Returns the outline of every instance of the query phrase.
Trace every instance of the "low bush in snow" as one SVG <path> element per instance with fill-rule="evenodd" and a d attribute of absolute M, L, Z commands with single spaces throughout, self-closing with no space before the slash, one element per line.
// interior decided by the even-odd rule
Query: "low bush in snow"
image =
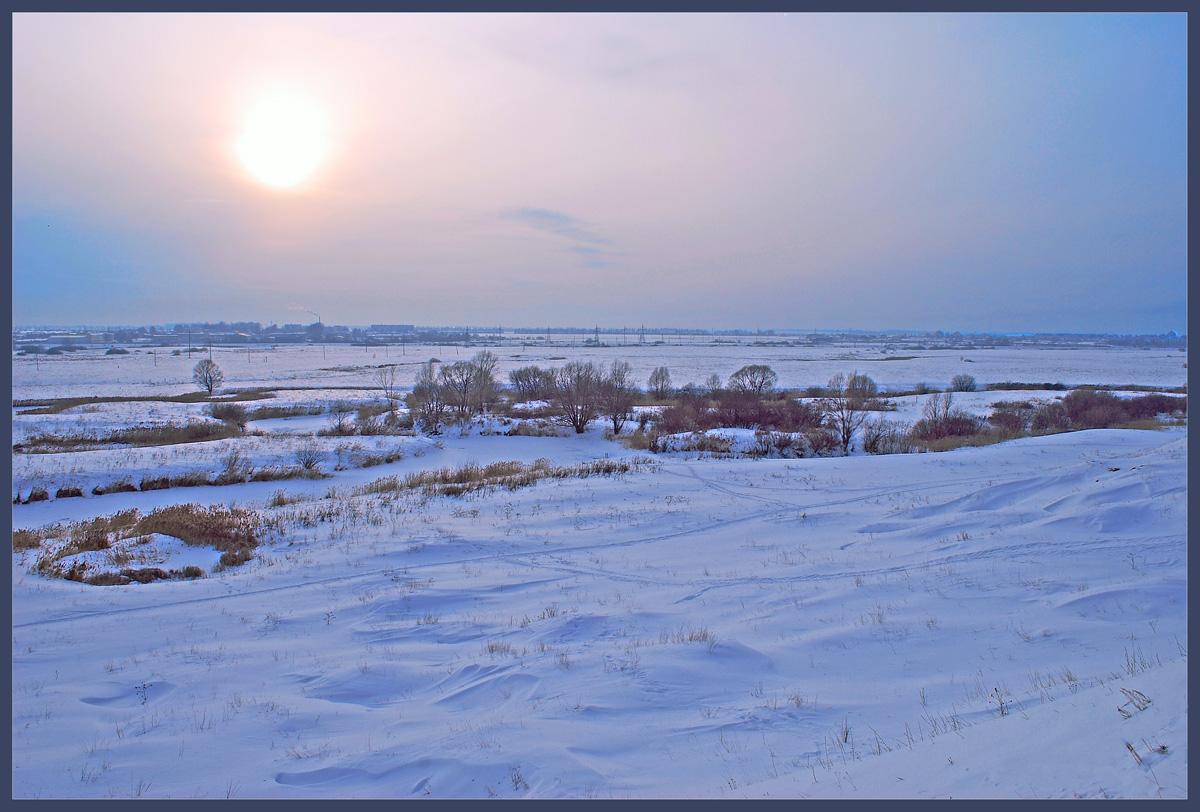
<path fill-rule="evenodd" d="M 919 449 L 910 437 L 911 425 L 905 422 L 887 420 L 881 416 L 874 421 L 865 422 L 861 430 L 861 441 L 863 451 L 869 454 L 886 454 L 913 453 Z"/>
<path fill-rule="evenodd" d="M 173 537 L 190 546 L 210 547 L 222 553 L 221 562 L 223 566 L 235 566 L 252 559 L 263 529 L 261 517 L 254 511 L 218 506 L 201 506 L 190 503 L 163 507 L 144 515 L 133 509 L 65 525 L 58 524 L 37 530 L 15 530 L 13 536 L 14 551 L 44 549 L 33 570 L 42 575 L 97 585 L 125 584 L 134 581 L 143 583 L 164 578 L 195 578 L 204 574 L 198 567 L 190 566 L 178 571 L 152 567 L 137 569 L 125 568 L 118 572 L 104 571 L 85 560 L 65 561 L 82 553 L 111 550 L 116 542 L 137 539 L 141 540 L 154 534 Z M 127 561 L 130 555 L 126 554 L 119 561 Z"/>
<path fill-rule="evenodd" d="M 967 438 L 986 433 L 987 429 L 982 419 L 953 406 L 951 393 L 931 396 L 924 409 L 923 417 L 914 424 L 910 434 L 912 438 L 925 444 L 949 438 Z"/>
<path fill-rule="evenodd" d="M 111 493 L 115 493 L 138 492 L 138 487 L 127 479 L 122 479 L 111 483 L 105 484 L 99 484 L 92 488 L 93 495 L 105 495 Z"/>
<path fill-rule="evenodd" d="M 244 429 L 249 419 L 246 408 L 240 403 L 215 402 L 206 405 L 204 409 L 205 413 L 217 419 Z"/>

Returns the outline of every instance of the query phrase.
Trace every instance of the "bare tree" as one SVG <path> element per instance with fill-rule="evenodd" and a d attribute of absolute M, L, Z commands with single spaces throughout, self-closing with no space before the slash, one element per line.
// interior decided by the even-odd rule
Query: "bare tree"
<path fill-rule="evenodd" d="M 660 400 L 668 398 L 672 394 L 671 377 L 667 367 L 658 367 L 651 372 L 648 381 L 648 387 L 651 393 Z"/>
<path fill-rule="evenodd" d="M 614 434 L 619 434 L 624 423 L 631 415 L 636 392 L 633 384 L 630 365 L 627 361 L 618 360 L 613 362 L 607 374 L 603 376 L 600 385 L 600 404 L 603 414 L 612 421 Z"/>
<path fill-rule="evenodd" d="M 197 363 L 193 370 L 193 379 L 197 386 L 207 391 L 210 397 L 223 383 L 225 379 L 221 370 L 217 364 L 210 359 L 204 359 Z"/>
<path fill-rule="evenodd" d="M 544 370 L 534 365 L 514 369 L 509 372 L 509 380 L 511 385 L 522 397 L 532 399 L 544 399 L 551 389 L 553 384 L 553 373 L 548 370 Z"/>
<path fill-rule="evenodd" d="M 752 393 L 760 396 L 773 390 L 778 378 L 777 374 L 769 366 L 758 364 L 744 366 L 729 377 L 728 386 L 731 391 Z"/>
<path fill-rule="evenodd" d="M 329 404 L 327 411 L 331 432 L 341 436 L 353 434 L 353 421 L 351 417 L 355 410 L 351 403 L 339 400 Z"/>
<path fill-rule="evenodd" d="M 868 415 L 867 406 L 877 395 L 877 388 L 875 382 L 867 376 L 852 372 L 848 377 L 839 373 L 830 380 L 827 387 L 827 396 L 823 402 L 823 406 L 833 427 L 839 436 L 843 454 L 849 453 L 849 446 L 854 434 L 864 423 Z"/>
<path fill-rule="evenodd" d="M 398 364 L 388 364 L 377 367 L 374 371 L 373 378 L 376 385 L 380 388 L 391 412 L 395 412 L 399 401 L 399 385 Z"/>
<path fill-rule="evenodd" d="M 965 373 L 961 373 L 954 376 L 951 381 L 951 390 L 957 392 L 974 392 L 977 388 L 977 384 L 974 377 Z"/>
<path fill-rule="evenodd" d="M 438 386 L 443 391 L 445 399 L 460 417 L 464 417 L 472 411 L 472 398 L 475 376 L 475 366 L 467 361 L 457 361 L 441 368 L 438 377 Z"/>
<path fill-rule="evenodd" d="M 440 425 L 447 409 L 447 404 L 435 370 L 437 362 L 434 358 L 422 365 L 418 371 L 410 399 L 410 406 L 421 422 L 421 428 L 425 433 L 434 434 L 440 432 Z"/>
<path fill-rule="evenodd" d="M 599 406 L 601 383 L 603 377 L 600 368 L 593 362 L 576 362 L 569 363 L 555 371 L 555 388 L 552 400 L 562 413 L 563 419 L 575 429 L 576 433 L 583 433 L 588 425 L 595 419 Z"/>
<path fill-rule="evenodd" d="M 475 355 L 470 362 L 473 368 L 473 376 L 471 398 L 473 408 L 478 412 L 482 413 L 494 404 L 499 392 L 499 387 L 495 377 L 495 370 L 498 364 L 498 359 L 491 351 L 483 350 Z"/>
<path fill-rule="evenodd" d="M 494 373 L 499 360 L 490 352 L 485 350 L 478 353 L 469 361 L 459 361 L 442 367 L 438 377 L 438 381 L 446 399 L 460 417 L 482 412 L 496 400 L 498 389 Z"/>
<path fill-rule="evenodd" d="M 953 396 L 951 392 L 946 392 L 941 394 L 933 394 L 926 401 L 923 407 L 923 419 L 933 423 L 943 422 L 949 417 L 953 409 Z"/>
<path fill-rule="evenodd" d="M 710 397 L 716 396 L 722 390 L 722 381 L 718 373 L 713 372 L 706 380 L 704 384 L 704 388 Z"/>

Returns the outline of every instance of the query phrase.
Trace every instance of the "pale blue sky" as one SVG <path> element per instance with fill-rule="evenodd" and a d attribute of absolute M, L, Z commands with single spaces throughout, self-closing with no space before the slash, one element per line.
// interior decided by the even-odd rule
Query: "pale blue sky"
<path fill-rule="evenodd" d="M 1160 332 L 1186 330 L 1186 18 L 1183 14 L 873 15 L 854 14 L 544 15 L 15 14 L 13 21 L 13 319 L 16 324 L 130 324 L 212 320 L 307 321 L 306 307 L 330 323 L 665 325 L 717 328 L 901 328 L 975 331 Z M 285 85 L 313 99 L 328 122 L 330 157 L 300 188 L 281 192 L 254 181 L 233 151 L 246 110 L 263 87 Z"/>

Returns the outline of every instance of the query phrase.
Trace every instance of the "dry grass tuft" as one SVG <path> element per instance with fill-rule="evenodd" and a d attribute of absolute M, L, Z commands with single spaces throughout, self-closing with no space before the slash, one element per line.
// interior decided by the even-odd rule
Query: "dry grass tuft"
<path fill-rule="evenodd" d="M 13 453 L 52 453 L 76 451 L 99 446 L 116 444 L 137 447 L 146 447 L 211 441 L 236 437 L 242 433 L 237 425 L 224 422 L 198 421 L 185 424 L 171 423 L 114 430 L 105 434 L 68 434 L 60 435 L 45 433 L 30 436 L 26 442 L 13 445 Z"/>
<path fill-rule="evenodd" d="M 130 582 L 147 583 L 154 580 L 195 578 L 204 576 L 200 567 L 189 566 L 180 571 L 166 571 L 156 567 L 125 569 L 119 573 L 91 573 L 89 564 L 77 560 L 66 566 L 64 559 L 88 551 L 111 550 L 116 541 L 141 538 L 156 533 L 177 538 L 189 545 L 211 547 L 222 552 L 221 563 L 223 567 L 237 566 L 253 558 L 253 550 L 259 545 L 263 524 L 259 514 L 248 510 L 215 506 L 203 507 L 191 503 L 159 508 L 146 515 L 140 515 L 137 508 L 64 526 L 55 525 L 39 530 L 13 530 L 14 551 L 40 549 L 48 540 L 66 540 L 56 548 L 46 550 L 36 563 L 35 570 L 42 575 L 97 585 L 125 584 Z M 127 561 L 129 556 L 118 556 L 121 561 Z"/>
<path fill-rule="evenodd" d="M 41 544 L 43 539 L 41 535 L 35 531 L 22 529 L 13 530 L 13 552 L 23 551 L 37 549 Z"/>
<path fill-rule="evenodd" d="M 491 490 L 502 487 L 512 490 L 531 485 L 543 479 L 554 478 L 585 478 L 589 476 L 612 476 L 645 469 L 651 462 L 645 458 L 636 458 L 632 461 L 607 459 L 570 466 L 554 466 L 544 458 L 529 465 L 516 461 L 499 461 L 484 466 L 469 464 L 453 469 L 449 468 L 381 478 L 354 490 L 352 495 L 360 495 L 418 491 L 427 496 L 459 496 L 476 491 Z"/>

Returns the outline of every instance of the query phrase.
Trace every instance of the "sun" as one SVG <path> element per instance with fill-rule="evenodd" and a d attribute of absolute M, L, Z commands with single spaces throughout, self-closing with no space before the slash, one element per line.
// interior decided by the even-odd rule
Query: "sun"
<path fill-rule="evenodd" d="M 323 110 L 313 99 L 295 91 L 276 91 L 255 99 L 246 112 L 243 131 L 236 143 L 236 154 L 246 169 L 261 183 L 279 189 L 294 187 L 312 175 L 325 160 L 329 152 L 328 122 Z"/>

